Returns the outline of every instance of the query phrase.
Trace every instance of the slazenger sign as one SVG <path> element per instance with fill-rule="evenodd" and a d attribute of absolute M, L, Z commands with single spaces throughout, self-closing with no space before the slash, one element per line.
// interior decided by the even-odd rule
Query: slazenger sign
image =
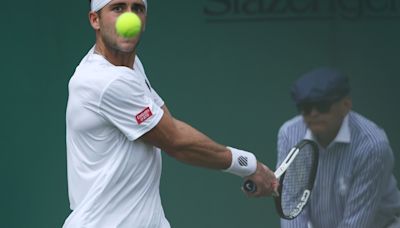
<path fill-rule="evenodd" d="M 400 0 L 206 0 L 202 11 L 208 22 L 251 20 L 265 20 L 288 19 L 332 19 L 337 18 L 349 20 L 364 19 L 362 18 L 373 19 L 400 19 Z"/>

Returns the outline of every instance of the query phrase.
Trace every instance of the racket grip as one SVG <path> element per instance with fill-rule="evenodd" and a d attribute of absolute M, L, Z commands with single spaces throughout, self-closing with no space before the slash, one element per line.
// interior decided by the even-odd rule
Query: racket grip
<path fill-rule="evenodd" d="M 249 180 L 248 180 L 244 182 L 243 187 L 243 188 L 246 192 L 253 193 L 257 190 L 257 186 L 256 185 L 253 181 Z"/>

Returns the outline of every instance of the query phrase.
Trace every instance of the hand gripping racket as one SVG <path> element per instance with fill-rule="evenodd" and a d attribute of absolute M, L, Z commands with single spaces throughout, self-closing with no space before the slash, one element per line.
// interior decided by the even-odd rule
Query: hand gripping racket
<path fill-rule="evenodd" d="M 280 184 L 278 188 L 279 196 L 274 197 L 274 199 L 277 211 L 282 218 L 287 219 L 293 219 L 299 215 L 307 203 L 309 199 L 314 183 L 315 178 L 318 165 L 318 147 L 316 143 L 310 140 L 302 140 L 289 150 L 288 154 L 286 157 L 274 173 Z M 257 186 L 251 180 L 247 180 L 243 185 L 244 190 L 250 192 L 254 192 L 257 190 Z"/>

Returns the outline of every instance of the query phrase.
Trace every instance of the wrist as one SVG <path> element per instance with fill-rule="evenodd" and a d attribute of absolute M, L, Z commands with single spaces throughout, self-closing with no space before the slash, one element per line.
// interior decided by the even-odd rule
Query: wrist
<path fill-rule="evenodd" d="M 222 171 L 226 172 L 231 173 L 241 177 L 244 177 L 252 175 L 256 171 L 257 165 L 257 161 L 256 157 L 252 153 L 242 150 L 230 147 L 226 147 L 231 151 L 232 157 L 232 159 L 230 167 Z"/>

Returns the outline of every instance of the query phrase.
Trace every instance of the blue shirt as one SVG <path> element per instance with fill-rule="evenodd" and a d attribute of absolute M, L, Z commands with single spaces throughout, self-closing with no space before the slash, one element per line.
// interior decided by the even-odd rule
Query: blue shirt
<path fill-rule="evenodd" d="M 391 147 L 384 131 L 375 124 L 358 113 L 351 111 L 345 118 L 335 139 L 325 148 L 319 147 L 319 164 L 316 178 L 310 201 L 300 215 L 295 220 L 281 220 L 281 228 L 305 228 L 309 227 L 318 228 L 379 228 L 387 226 L 400 214 L 400 192 L 392 172 L 394 164 L 394 159 Z M 278 135 L 278 165 L 282 162 L 291 147 L 302 139 L 311 139 L 315 141 L 313 135 L 304 123 L 302 116 L 297 116 L 283 124 Z"/>

